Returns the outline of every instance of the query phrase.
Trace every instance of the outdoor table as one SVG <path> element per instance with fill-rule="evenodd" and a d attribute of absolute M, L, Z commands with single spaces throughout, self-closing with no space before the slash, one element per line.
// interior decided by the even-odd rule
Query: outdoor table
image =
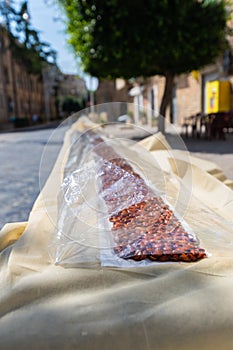
<path fill-rule="evenodd" d="M 233 191 L 212 175 L 215 164 L 190 157 L 187 152 L 171 149 L 164 136 L 159 133 L 138 142 L 149 158 L 155 160 L 149 165 L 161 168 L 165 176 L 168 196 L 176 195 L 181 187 L 188 191 L 192 188 L 184 213 L 185 220 L 194 225 L 201 244 L 211 254 L 206 259 L 193 263 L 153 263 L 145 267 L 122 268 L 85 265 L 71 268 L 55 265 L 49 253 L 56 229 L 58 203 L 57 198 L 63 178 L 64 167 L 68 160 L 71 143 L 70 135 L 75 130 L 83 131 L 92 125 L 84 118 L 73 124 L 66 134 L 63 146 L 48 180 L 34 204 L 28 222 L 7 224 L 0 233 L 1 265 L 0 276 L 1 280 L 0 297 L 0 349 L 137 349 L 218 349 L 231 350 L 233 346 L 233 227 L 232 223 L 233 201 Z M 148 172 L 148 179 L 153 182 L 153 173 Z M 190 173 L 193 179 L 190 183 Z"/>

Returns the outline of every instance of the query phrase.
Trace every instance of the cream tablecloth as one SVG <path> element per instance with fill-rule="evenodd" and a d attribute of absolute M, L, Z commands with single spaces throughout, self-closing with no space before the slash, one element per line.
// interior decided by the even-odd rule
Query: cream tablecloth
<path fill-rule="evenodd" d="M 63 172 L 69 153 L 71 131 L 75 129 L 81 130 L 86 127 L 86 122 L 79 121 L 67 132 L 58 159 L 50 176 L 34 205 L 27 223 L 7 224 L 0 233 L 1 264 L 0 277 L 0 348 L 5 350 L 10 349 L 107 349 L 141 349 L 220 349 L 233 350 L 233 191 L 213 175 L 215 165 L 187 157 L 187 153 L 171 149 L 162 135 L 158 134 L 143 141 L 139 145 L 150 155 L 166 174 L 168 198 L 177 191 L 177 186 L 190 190 L 190 171 L 192 175 L 192 189 L 185 213 L 185 220 L 195 229 L 202 244 L 212 256 L 196 263 L 156 263 L 146 267 L 130 268 L 85 267 L 67 268 L 55 265 L 51 259 L 48 248 L 53 237 L 57 213 L 57 196 L 63 177 Z M 153 179 L 154 174 L 147 174 Z"/>

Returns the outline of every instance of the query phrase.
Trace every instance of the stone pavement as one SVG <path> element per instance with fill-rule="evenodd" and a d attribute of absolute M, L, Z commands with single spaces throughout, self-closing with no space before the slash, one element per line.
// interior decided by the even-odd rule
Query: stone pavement
<path fill-rule="evenodd" d="M 53 129 L 26 132 L 8 133 L 0 133 L 0 160 L 1 164 L 0 171 L 0 202 L 1 206 L 0 217 L 0 229 L 6 222 L 27 221 L 31 209 L 34 202 L 40 191 L 40 188 L 44 183 L 48 175 L 52 168 L 62 144 L 65 128 L 60 128 L 48 144 L 49 139 L 53 133 Z M 40 168 L 41 157 L 44 153 L 44 160 Z"/>
<path fill-rule="evenodd" d="M 194 156 L 208 160 L 214 162 L 221 167 L 223 171 L 227 178 L 233 180 L 233 134 L 226 134 L 226 141 L 216 139 L 211 141 L 203 139 L 197 139 L 191 138 L 181 137 L 181 128 L 175 126 L 169 123 L 166 127 L 167 132 L 166 137 L 170 145 L 175 149 L 187 150 Z M 131 126 L 124 125 L 120 124 L 116 125 L 113 124 L 106 127 L 107 131 L 111 134 L 117 137 L 126 137 L 138 140 L 150 135 L 157 131 L 157 128 L 150 128 L 146 126 L 136 127 L 134 131 Z"/>
<path fill-rule="evenodd" d="M 233 134 L 227 134 L 225 141 L 217 139 L 211 141 L 203 139 L 183 138 L 184 144 L 187 149 L 193 156 L 208 160 L 217 164 L 223 171 L 227 178 L 233 180 Z M 175 149 L 176 143 L 175 141 L 173 145 L 174 138 L 173 135 L 168 135 L 168 141 Z M 177 148 L 181 148 L 179 143 Z"/>
<path fill-rule="evenodd" d="M 57 129 L 49 129 L 26 132 L 8 133 L 0 133 L 0 160 L 1 164 L 0 171 L 0 202 L 1 206 L 0 217 L 0 229 L 6 222 L 27 221 L 32 206 L 52 168 L 61 147 L 66 127 L 62 127 Z M 171 133 L 167 135 L 169 143 L 174 147 L 184 149 L 185 145 L 188 150 L 197 156 L 217 163 L 223 170 L 226 176 L 233 180 L 233 135 L 227 135 L 227 140 L 223 141 L 215 140 L 213 141 L 186 139 L 184 144 L 178 134 Z M 115 127 L 111 126 L 110 131 L 116 136 L 138 140 L 150 135 L 151 129 L 141 128 L 135 129 L 119 126 Z"/>

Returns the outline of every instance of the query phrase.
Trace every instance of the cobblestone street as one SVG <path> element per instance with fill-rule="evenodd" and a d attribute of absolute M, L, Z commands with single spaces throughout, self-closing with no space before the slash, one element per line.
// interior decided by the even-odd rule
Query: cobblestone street
<path fill-rule="evenodd" d="M 0 220 L 0 229 L 6 222 L 26 221 L 34 202 L 40 191 L 39 178 L 42 178 L 41 187 L 52 168 L 62 144 L 65 128 L 58 128 L 54 136 L 52 129 L 43 130 L 37 131 L 0 134 L 0 160 L 1 164 L 0 171 L 0 201 L 1 205 Z M 41 168 L 40 170 L 40 163 L 43 152 L 47 152 Z M 53 136 L 50 142 L 48 141 L 52 134 Z"/>

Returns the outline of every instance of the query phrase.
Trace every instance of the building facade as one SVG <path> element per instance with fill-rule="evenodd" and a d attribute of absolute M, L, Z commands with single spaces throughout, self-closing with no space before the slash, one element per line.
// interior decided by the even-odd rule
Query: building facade
<path fill-rule="evenodd" d="M 59 87 L 59 94 L 62 96 L 71 96 L 87 98 L 87 90 L 86 85 L 84 79 L 72 74 L 62 74 L 62 78 Z"/>
<path fill-rule="evenodd" d="M 33 124 L 33 116 L 36 116 L 38 121 L 42 122 L 46 122 L 46 97 L 45 90 L 46 88 L 43 74 L 36 74 L 30 73 L 25 64 L 14 55 L 10 45 L 10 41 L 6 29 L 0 25 L 0 129 L 9 128 L 13 121 L 20 126 L 24 126 Z M 56 118 L 56 112 L 54 91 L 51 91 L 48 96 L 49 100 L 50 119 Z"/>
<path fill-rule="evenodd" d="M 171 103 L 166 112 L 166 119 L 175 124 L 182 125 L 187 117 L 193 116 L 199 114 L 209 114 L 209 99 L 214 98 L 215 91 L 213 91 L 213 96 L 210 96 L 209 87 L 209 83 L 214 81 L 221 82 L 228 82 L 230 87 L 225 93 L 229 94 L 228 99 L 230 102 L 225 110 L 231 112 L 233 108 L 232 86 L 233 82 L 232 61 L 230 53 L 227 49 L 221 57 L 217 60 L 215 64 L 209 65 L 199 71 L 194 71 L 189 74 L 183 74 L 175 78 L 173 87 Z M 139 123 L 143 123 L 151 121 L 152 116 L 158 115 L 165 84 L 165 78 L 160 76 L 155 76 L 145 79 L 138 79 L 131 84 L 127 83 L 119 85 L 116 81 L 101 81 L 98 89 L 96 93 L 97 103 L 118 102 L 125 102 L 139 106 L 139 119 Z M 133 108 L 135 116 L 137 109 Z"/>

